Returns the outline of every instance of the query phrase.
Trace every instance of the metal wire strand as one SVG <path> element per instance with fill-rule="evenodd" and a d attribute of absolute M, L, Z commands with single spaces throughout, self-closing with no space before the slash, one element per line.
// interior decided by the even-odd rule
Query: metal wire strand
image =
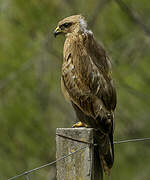
<path fill-rule="evenodd" d="M 134 142 L 145 141 L 149 141 L 150 139 L 150 138 L 138 138 L 134 139 L 130 139 L 126 140 L 114 141 L 114 144 L 118 144 L 125 143 Z"/>
<path fill-rule="evenodd" d="M 38 167 L 30 170 L 28 171 L 26 171 L 20 174 L 8 179 L 9 180 L 17 179 L 18 178 L 22 176 L 26 176 L 26 179 L 29 180 L 30 180 L 29 174 L 33 173 L 33 172 L 41 169 L 52 165 L 59 161 L 60 161 L 67 158 L 67 157 L 71 156 L 76 153 L 82 150 L 87 148 L 89 146 L 85 146 L 81 148 L 80 148 L 75 151 L 71 153 L 69 153 L 69 154 L 59 158 L 58 159 L 54 161 Z M 131 139 L 116 141 L 114 141 L 114 144 L 120 144 L 124 143 L 137 142 L 146 141 L 150 141 L 150 137 L 146 138 L 141 138 Z M 70 139 L 71 140 L 79 142 L 89 144 L 87 145 L 91 145 L 91 144 L 95 146 L 96 145 L 89 142 L 83 141 L 76 139 L 65 136 L 58 134 L 57 135 L 59 136 Z"/>
<path fill-rule="evenodd" d="M 134 138 L 136 139 L 132 139 L 124 140 L 114 141 L 113 144 L 119 144 L 124 143 L 135 142 L 142 141 L 146 141 L 150 140 L 150 138 Z M 56 135 L 67 139 L 79 142 L 91 145 L 95 146 L 98 145 L 90 142 L 89 142 L 76 139 L 66 136 L 56 133 Z"/>
<path fill-rule="evenodd" d="M 61 137 L 64 138 L 78 142 L 87 144 L 91 145 L 95 145 L 94 146 L 96 145 L 90 142 L 85 141 L 77 139 L 67 136 L 60 134 L 56 133 L 56 135 Z"/>
<path fill-rule="evenodd" d="M 81 148 L 80 148 L 75 151 L 71 153 L 69 153 L 69 154 L 59 158 L 56 160 L 52 162 L 46 164 L 38 167 L 30 170 L 28 171 L 26 171 L 20 174 L 8 179 L 9 180 L 11 180 L 16 179 L 22 176 L 26 176 L 32 173 L 33 172 L 38 170 L 52 165 L 59 161 L 60 161 L 70 156 L 71 156 L 76 153 L 82 150 L 87 148 L 89 146 L 85 146 Z"/>

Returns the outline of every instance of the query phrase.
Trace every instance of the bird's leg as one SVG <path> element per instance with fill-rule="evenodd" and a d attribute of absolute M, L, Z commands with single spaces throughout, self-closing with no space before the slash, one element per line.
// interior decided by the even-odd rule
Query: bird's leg
<path fill-rule="evenodd" d="M 84 123 L 83 123 L 80 121 L 78 122 L 72 126 L 73 128 L 82 127 L 88 127 L 88 125 Z"/>

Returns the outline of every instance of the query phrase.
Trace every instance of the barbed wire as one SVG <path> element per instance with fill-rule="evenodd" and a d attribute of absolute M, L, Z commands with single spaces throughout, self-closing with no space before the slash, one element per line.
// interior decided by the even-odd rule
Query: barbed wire
<path fill-rule="evenodd" d="M 18 175 L 12 177 L 7 180 L 13 180 L 23 176 L 25 176 L 27 180 L 31 180 L 30 179 L 29 175 L 34 172 L 43 168 L 53 165 L 62 160 L 66 159 L 68 157 L 73 155 L 74 154 L 75 154 L 80 151 L 89 147 L 89 145 L 97 146 L 96 145 L 98 144 L 94 144 L 90 142 L 83 141 L 76 139 L 66 136 L 59 134 L 55 134 L 57 135 L 68 139 L 82 143 L 89 144 L 86 146 L 84 146 L 76 150 L 75 151 L 63 156 L 59 158 L 54 161 L 51 162 L 38 167 L 30 170 L 28 171 L 26 171 Z M 114 141 L 114 144 L 119 144 L 128 143 L 135 142 L 150 141 L 150 137 L 146 138 L 140 138 L 130 139 L 124 140 Z"/>

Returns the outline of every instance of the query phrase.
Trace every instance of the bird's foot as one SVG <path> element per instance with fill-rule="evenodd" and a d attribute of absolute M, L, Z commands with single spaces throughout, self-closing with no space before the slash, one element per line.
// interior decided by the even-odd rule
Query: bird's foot
<path fill-rule="evenodd" d="M 75 128 L 82 127 L 86 127 L 87 129 L 88 125 L 83 123 L 80 121 L 78 122 L 71 127 Z"/>

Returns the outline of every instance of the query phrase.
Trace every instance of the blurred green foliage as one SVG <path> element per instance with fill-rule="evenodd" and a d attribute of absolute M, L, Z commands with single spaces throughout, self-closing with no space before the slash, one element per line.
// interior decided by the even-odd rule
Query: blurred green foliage
<path fill-rule="evenodd" d="M 58 21 L 67 16 L 79 13 L 86 16 L 91 25 L 90 27 L 94 33 L 96 38 L 103 43 L 108 53 L 112 57 L 113 69 L 113 73 L 116 83 L 118 98 L 118 102 L 115 121 L 115 140 L 128 139 L 138 137 L 146 137 L 150 136 L 149 130 L 150 124 L 149 118 L 150 114 L 150 50 L 150 38 L 118 5 L 115 0 L 100 1 L 92 0 L 74 1 L 76 0 L 32 0 L 28 1 L 22 0 L 0 0 L 0 85 L 0 179 L 6 179 L 20 173 L 25 170 L 31 169 L 51 161 L 55 159 L 55 129 L 58 127 L 70 127 L 75 120 L 75 116 L 70 105 L 66 103 L 61 93 L 60 86 L 60 81 L 64 36 L 55 40 L 52 33 Z M 142 142 L 140 143 L 120 144 L 115 146 L 115 163 L 112 172 L 112 179 L 124 180 L 128 179 L 137 180 L 148 180 L 150 177 L 149 165 L 150 161 L 149 143 Z M 133 11 L 137 13 L 140 20 L 150 31 L 150 4 L 149 0 L 127 0 L 126 3 Z M 31 175 L 31 179 L 55 179 L 55 167 L 50 167 L 41 170 Z"/>

